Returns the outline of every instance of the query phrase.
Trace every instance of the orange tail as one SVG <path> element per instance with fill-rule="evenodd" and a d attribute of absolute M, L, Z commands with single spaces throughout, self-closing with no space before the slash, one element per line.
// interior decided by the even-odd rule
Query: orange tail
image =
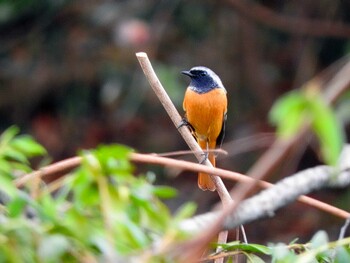
<path fill-rule="evenodd" d="M 200 189 L 204 191 L 208 190 L 211 191 L 215 191 L 216 189 L 215 185 L 211 178 L 209 174 L 203 173 L 199 173 L 198 176 L 198 185 Z M 213 153 L 209 153 L 208 159 L 212 164 L 215 168 L 215 156 Z M 205 140 L 204 142 L 199 141 L 199 143 L 202 149 L 206 149 L 206 144 Z"/>

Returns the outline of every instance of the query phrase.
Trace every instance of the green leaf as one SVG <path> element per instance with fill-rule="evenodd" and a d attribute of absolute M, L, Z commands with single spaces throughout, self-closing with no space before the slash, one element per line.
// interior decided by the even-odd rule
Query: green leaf
<path fill-rule="evenodd" d="M 172 187 L 166 186 L 155 186 L 153 189 L 153 194 L 154 194 L 160 198 L 166 199 L 175 197 L 177 194 L 177 190 Z"/>
<path fill-rule="evenodd" d="M 12 147 L 8 147 L 5 152 L 4 155 L 5 157 L 15 161 L 28 164 L 28 160 L 25 154 L 22 152 Z"/>
<path fill-rule="evenodd" d="M 166 227 L 170 225 L 170 213 L 168 209 L 163 203 L 159 202 L 155 203 L 154 200 L 152 203 L 148 202 L 144 203 L 143 208 L 141 211 L 141 214 L 144 222 L 148 225 L 152 226 L 152 228 L 158 230 L 162 230 L 166 229 Z"/>
<path fill-rule="evenodd" d="M 83 158 L 83 166 L 86 165 L 88 170 L 94 174 L 100 174 L 101 172 L 107 175 L 112 176 L 118 179 L 122 179 L 122 175 L 130 175 L 133 167 L 129 161 L 129 156 L 133 149 L 122 145 L 114 144 L 116 145 L 108 145 L 110 146 L 103 145 L 99 146 L 96 150 L 88 151 L 84 151 L 80 153 Z"/>
<path fill-rule="evenodd" d="M 288 137 L 295 134 L 300 128 L 303 123 L 304 119 L 304 112 L 307 104 L 306 99 L 299 91 L 294 91 L 289 93 L 277 100 L 277 101 L 273 106 L 270 112 L 269 117 L 270 121 L 277 126 L 277 131 L 280 137 Z"/>
<path fill-rule="evenodd" d="M 18 127 L 14 126 L 11 126 L 3 132 L 0 136 L 0 147 L 1 147 L 9 143 L 19 132 L 19 131 Z"/>
<path fill-rule="evenodd" d="M 141 227 L 135 224 L 131 221 L 130 221 L 126 223 L 125 226 L 129 233 L 130 237 L 130 239 L 135 246 L 135 248 L 142 248 L 146 247 L 149 243 L 149 241 L 145 233 Z"/>
<path fill-rule="evenodd" d="M 25 207 L 27 203 L 26 199 L 21 197 L 20 195 L 11 200 L 7 205 L 7 209 L 10 217 L 16 217 L 22 214 Z"/>
<path fill-rule="evenodd" d="M 257 244 L 247 244 L 243 243 L 238 247 L 242 250 L 249 252 L 257 253 L 261 253 L 266 255 L 270 255 L 271 253 L 271 248 L 263 245 Z"/>
<path fill-rule="evenodd" d="M 271 248 L 263 245 L 258 244 L 254 244 L 250 243 L 251 244 L 242 243 L 238 241 L 234 241 L 224 244 L 217 244 L 220 246 L 224 249 L 229 251 L 234 250 L 239 250 L 247 252 L 256 253 L 261 253 L 266 255 L 270 255 L 271 253 Z"/>
<path fill-rule="evenodd" d="M 316 97 L 309 101 L 311 105 L 310 107 L 313 115 L 312 128 L 317 136 L 320 143 L 321 151 L 324 160 L 327 164 L 332 165 L 336 164 L 344 143 L 344 135 L 342 127 L 339 122 L 332 110 L 320 97 Z"/>
<path fill-rule="evenodd" d="M 57 203 L 53 197 L 49 193 L 44 190 L 41 195 L 38 201 L 40 206 L 45 214 L 45 217 L 50 218 L 56 218 L 58 212 L 57 209 Z"/>
<path fill-rule="evenodd" d="M 308 92 L 304 90 L 297 90 L 289 93 L 277 100 L 277 101 L 272 108 L 269 115 L 271 122 L 277 126 L 277 132 L 280 137 L 285 138 L 296 134 L 306 120 L 310 121 L 312 125 L 312 130 L 316 135 L 320 143 L 321 152 L 325 163 L 332 165 L 336 164 L 344 143 L 344 132 L 339 122 L 331 108 L 326 104 L 320 95 Z"/>
<path fill-rule="evenodd" d="M 26 164 L 18 162 L 11 162 L 11 167 L 12 171 L 10 172 L 16 171 L 14 170 L 21 171 L 24 173 L 28 173 L 32 171 L 32 168 L 28 165 L 30 164 Z"/>
<path fill-rule="evenodd" d="M 12 171 L 11 166 L 9 162 L 0 158 L 0 176 L 2 176 L 9 175 L 11 172 Z"/>
<path fill-rule="evenodd" d="M 226 250 L 233 250 L 237 249 L 237 246 L 242 243 L 238 240 L 234 240 L 236 241 L 232 241 L 227 243 L 220 244 L 216 244 L 216 245 L 221 247 L 222 248 Z"/>
<path fill-rule="evenodd" d="M 133 250 L 137 250 L 146 247 L 149 243 L 149 239 L 148 241 L 147 237 L 140 227 L 128 220 L 120 220 L 116 222 L 115 227 L 117 235 L 119 238 L 116 239 L 116 244 L 118 248 L 118 249 L 121 253 L 126 254 L 132 252 Z"/>
<path fill-rule="evenodd" d="M 96 149 L 96 153 L 101 161 L 105 161 L 109 159 L 111 157 L 118 159 L 128 159 L 128 157 L 132 151 L 132 149 L 126 146 L 117 144 L 112 144 L 114 145 L 101 145 Z"/>
<path fill-rule="evenodd" d="M 0 175 L 0 191 L 2 191 L 10 197 L 13 198 L 17 195 L 17 191 L 18 191 L 14 184 L 13 185 L 12 179 L 5 175 Z"/>
<path fill-rule="evenodd" d="M 27 135 L 23 135 L 13 139 L 13 141 L 11 143 L 12 146 L 18 150 L 27 155 L 25 156 L 31 157 L 35 156 L 44 155 L 46 152 L 45 148 L 36 142 L 31 136 Z"/>

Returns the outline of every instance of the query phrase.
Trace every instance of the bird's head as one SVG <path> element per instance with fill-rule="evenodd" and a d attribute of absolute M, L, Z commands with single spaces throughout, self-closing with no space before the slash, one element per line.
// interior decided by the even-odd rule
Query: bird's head
<path fill-rule="evenodd" d="M 206 67 L 201 66 L 197 66 L 192 68 L 188 71 L 182 71 L 181 73 L 190 77 L 191 78 L 191 82 L 189 86 L 190 88 L 199 93 L 204 93 L 208 92 L 213 89 L 218 88 L 224 88 L 224 87 L 219 77 L 210 69 Z"/>

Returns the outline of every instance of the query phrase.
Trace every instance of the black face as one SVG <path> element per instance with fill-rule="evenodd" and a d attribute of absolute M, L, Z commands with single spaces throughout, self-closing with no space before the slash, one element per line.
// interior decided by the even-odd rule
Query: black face
<path fill-rule="evenodd" d="M 195 67 L 188 71 L 182 71 L 182 73 L 190 77 L 191 79 L 190 88 L 199 93 L 204 93 L 208 92 L 213 89 L 218 88 L 222 86 L 221 82 L 218 77 L 214 72 L 207 68 L 203 67 Z M 217 82 L 219 81 L 220 83 Z"/>
<path fill-rule="evenodd" d="M 184 71 L 182 71 L 182 73 L 191 77 L 192 78 L 203 78 L 208 76 L 208 72 L 204 70 L 198 70 L 194 69 L 196 70 Z"/>

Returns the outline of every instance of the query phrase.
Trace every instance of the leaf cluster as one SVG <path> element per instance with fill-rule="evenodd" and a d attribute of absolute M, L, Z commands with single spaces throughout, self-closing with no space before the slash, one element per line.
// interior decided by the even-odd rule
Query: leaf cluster
<path fill-rule="evenodd" d="M 8 166 L 2 171 L 0 188 L 8 197 L 3 203 L 0 215 L 1 220 L 0 229 L 0 262 L 81 262 L 86 260 L 118 262 L 147 257 L 155 253 L 160 260 L 165 257 L 162 252 L 166 245 L 184 239 L 187 235 L 180 231 L 177 225 L 183 219 L 193 214 L 195 207 L 192 203 L 183 206 L 174 216 L 160 199 L 174 197 L 176 193 L 175 189 L 165 186 L 156 186 L 152 184 L 151 176 L 134 176 L 132 167 L 128 157 L 131 149 L 122 145 L 101 146 L 94 150 L 80 152 L 83 160 L 81 166 L 63 179 L 61 188 L 53 194 L 49 190 L 46 184 L 42 184 L 34 199 L 31 194 L 30 188 L 17 189 L 13 184 L 11 174 L 14 169 L 23 168 L 26 172 L 29 164 L 28 157 L 46 153 L 33 139 L 27 136 L 15 136 L 17 129 L 11 128 L 2 135 L 0 142 L 1 161 Z"/>
<path fill-rule="evenodd" d="M 249 263 L 259 263 L 267 262 L 280 263 L 312 263 L 350 262 L 350 238 L 345 238 L 331 243 L 325 231 L 319 230 L 307 244 L 299 244 L 294 241 L 289 244 L 277 243 L 279 244 L 271 244 L 267 246 L 259 244 L 247 244 L 235 241 L 224 244 L 217 244 L 222 250 L 219 254 L 225 255 L 228 260 L 227 262 L 234 262 L 234 256 L 242 253 Z"/>
<path fill-rule="evenodd" d="M 319 93 L 314 91 L 314 87 L 312 85 L 311 88 L 298 90 L 290 92 L 279 99 L 274 105 L 270 113 L 270 119 L 277 127 L 277 133 L 283 138 L 288 138 L 293 135 L 297 134 L 300 129 L 308 122 L 311 124 L 311 129 L 318 139 L 323 159 L 328 165 L 335 165 L 341 150 L 344 144 L 345 138 L 342 127 L 330 106 L 326 104 L 326 103 Z"/>

